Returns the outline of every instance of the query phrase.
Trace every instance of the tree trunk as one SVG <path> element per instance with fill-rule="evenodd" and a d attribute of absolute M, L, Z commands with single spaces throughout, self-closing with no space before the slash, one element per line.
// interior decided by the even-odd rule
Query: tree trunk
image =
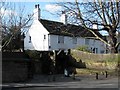
<path fill-rule="evenodd" d="M 118 53 L 118 48 L 116 47 L 111 47 L 111 53 Z"/>
<path fill-rule="evenodd" d="M 109 39 L 111 46 L 110 50 L 112 54 L 113 53 L 118 53 L 118 47 L 116 47 L 117 41 L 116 33 L 116 29 L 111 27 L 110 26 L 109 33 Z"/>

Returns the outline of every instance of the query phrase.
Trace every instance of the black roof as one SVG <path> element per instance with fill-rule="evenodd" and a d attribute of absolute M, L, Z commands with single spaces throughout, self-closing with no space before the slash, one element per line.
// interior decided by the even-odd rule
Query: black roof
<path fill-rule="evenodd" d="M 74 25 L 72 24 L 68 24 L 66 25 L 60 22 L 53 21 L 41 19 L 39 20 L 43 25 L 50 33 L 51 34 L 60 35 L 69 36 L 73 36 L 88 37 L 95 37 L 91 32 L 85 29 L 81 26 Z"/>

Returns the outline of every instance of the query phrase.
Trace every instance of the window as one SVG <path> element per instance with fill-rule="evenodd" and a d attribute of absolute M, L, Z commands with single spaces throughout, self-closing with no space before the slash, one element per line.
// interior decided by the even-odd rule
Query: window
<path fill-rule="evenodd" d="M 98 48 L 96 48 L 96 53 L 98 53 Z"/>
<path fill-rule="evenodd" d="M 31 43 L 31 36 L 29 36 L 29 43 Z"/>
<path fill-rule="evenodd" d="M 58 36 L 58 43 L 64 43 L 64 36 Z"/>
<path fill-rule="evenodd" d="M 95 53 L 95 48 L 93 48 L 92 52 Z"/>
<path fill-rule="evenodd" d="M 44 39 L 46 39 L 46 35 L 44 35 Z"/>
<path fill-rule="evenodd" d="M 89 39 L 85 39 L 85 45 L 89 45 L 89 41 L 91 41 Z"/>
<path fill-rule="evenodd" d="M 98 53 L 98 48 L 93 48 L 92 51 L 94 53 Z"/>
<path fill-rule="evenodd" d="M 73 37 L 73 44 L 77 44 L 77 38 L 75 37 Z"/>
<path fill-rule="evenodd" d="M 100 53 L 102 54 L 106 51 L 103 50 L 101 50 Z"/>

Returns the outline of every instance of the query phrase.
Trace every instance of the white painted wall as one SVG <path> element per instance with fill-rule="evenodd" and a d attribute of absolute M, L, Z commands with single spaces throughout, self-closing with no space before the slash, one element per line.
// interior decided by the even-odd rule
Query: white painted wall
<path fill-rule="evenodd" d="M 58 35 L 49 35 L 49 46 L 51 47 L 50 50 L 57 50 L 61 49 L 65 50 L 75 48 L 77 48 L 75 47 L 79 45 L 78 42 L 82 43 L 81 42 L 82 40 L 81 39 L 77 40 L 77 43 L 78 44 L 74 44 L 73 41 L 73 37 L 65 36 L 64 37 L 64 43 L 58 43 Z"/>
<path fill-rule="evenodd" d="M 99 40 L 93 39 L 89 39 L 89 43 L 87 44 L 85 42 L 85 46 L 86 44 L 91 52 L 94 52 L 92 51 L 95 47 L 95 53 L 106 53 L 106 45 L 102 42 Z M 85 40 L 88 39 L 87 37 Z M 96 49 L 97 49 L 97 50 L 96 51 Z"/>
<path fill-rule="evenodd" d="M 65 36 L 64 37 L 64 43 L 58 43 L 58 35 L 49 35 L 50 39 L 49 40 L 49 46 L 51 47 L 50 50 L 57 50 L 61 49 L 65 50 L 73 47 L 72 44 L 71 37 Z"/>
<path fill-rule="evenodd" d="M 73 42 L 73 37 L 65 36 L 64 37 L 64 43 L 58 43 L 58 35 L 54 35 L 50 34 L 49 33 L 43 26 L 40 22 L 33 22 L 32 26 L 31 27 L 26 35 L 26 37 L 24 41 L 25 50 L 29 49 L 30 50 L 46 51 L 56 50 L 60 50 L 60 49 L 64 50 L 71 49 L 75 48 L 79 46 L 86 45 L 85 41 L 86 39 L 81 37 L 77 37 L 77 42 L 75 45 Z M 89 49 L 93 48 L 97 48 L 98 49 L 97 53 L 101 53 L 101 52 L 105 51 L 105 44 L 102 42 L 98 40 L 93 39 L 89 39 L 89 41 L 87 45 Z M 31 43 L 29 43 L 29 36 L 31 36 Z M 44 39 L 44 35 L 46 35 L 46 39 Z"/>
<path fill-rule="evenodd" d="M 27 50 L 27 49 L 31 50 L 46 51 L 48 50 L 48 35 L 49 33 L 44 27 L 38 20 L 35 20 L 31 26 L 27 34 L 26 35 L 25 39 L 24 40 L 24 49 Z M 29 36 L 31 36 L 31 43 L 29 43 Z M 46 39 L 44 39 L 44 35 L 46 35 Z"/>
<path fill-rule="evenodd" d="M 71 49 L 75 48 L 79 46 L 86 45 L 85 42 L 85 38 L 79 37 L 77 37 L 77 44 L 74 44 L 73 41 L 73 37 L 65 36 L 64 37 L 64 43 L 58 43 L 58 35 L 49 35 L 49 46 L 52 47 L 48 50 L 56 50 L 63 49 L 64 50 Z M 94 39 L 89 39 L 89 44 L 87 45 L 89 49 L 93 48 L 97 48 L 97 52 L 96 50 L 95 53 L 99 53 L 104 52 L 105 54 L 105 44 L 102 42 L 98 40 Z"/>
<path fill-rule="evenodd" d="M 81 46 L 84 45 L 85 45 L 85 38 L 81 37 L 77 37 L 77 43 L 76 47 L 80 46 L 81 44 Z"/>

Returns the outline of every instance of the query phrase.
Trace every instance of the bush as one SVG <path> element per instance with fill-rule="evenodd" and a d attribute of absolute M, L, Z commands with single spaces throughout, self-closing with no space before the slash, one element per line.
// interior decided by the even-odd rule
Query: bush
<path fill-rule="evenodd" d="M 91 51 L 87 48 L 89 47 L 85 45 L 81 45 L 83 46 L 78 46 L 76 49 L 80 51 L 89 52 Z"/>
<path fill-rule="evenodd" d="M 30 58 L 35 59 L 39 59 L 40 57 L 40 53 L 34 50 L 33 51 L 29 50 L 25 51 L 25 53 L 29 55 Z"/>

